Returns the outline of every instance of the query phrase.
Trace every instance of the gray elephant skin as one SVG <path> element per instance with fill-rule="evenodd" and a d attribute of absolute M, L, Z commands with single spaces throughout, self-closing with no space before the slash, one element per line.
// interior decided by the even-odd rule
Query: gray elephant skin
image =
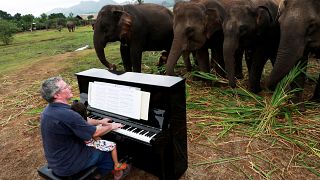
<path fill-rule="evenodd" d="M 247 67 L 249 74 L 249 90 L 255 93 L 261 91 L 260 81 L 263 69 L 266 62 L 269 59 L 274 62 L 277 50 L 279 39 L 279 28 L 276 19 L 278 9 L 278 5 L 272 0 L 222 0 L 227 12 L 227 15 L 223 23 L 224 42 L 223 47 L 223 52 L 225 64 L 229 84 L 233 89 L 236 85 L 235 72 L 237 66 L 241 65 L 243 51 L 245 51 Z"/>
<path fill-rule="evenodd" d="M 316 52 L 319 52 L 320 44 L 320 18 L 319 14 L 320 10 L 320 0 L 284 0 L 280 7 L 279 16 L 278 20 L 280 24 L 281 37 L 276 60 L 272 71 L 270 75 L 268 80 L 267 85 L 270 89 L 274 89 L 279 81 L 286 75 L 287 75 L 292 68 L 300 61 L 305 65 L 307 64 L 308 56 L 312 50 L 316 50 Z M 298 87 L 303 88 L 305 80 L 305 74 L 301 73 L 300 77 L 296 78 L 296 83 L 291 84 L 298 84 Z M 320 99 L 319 84 L 319 78 L 314 94 L 313 99 Z M 296 100 L 298 101 L 302 101 L 302 93 L 299 94 Z"/>
<path fill-rule="evenodd" d="M 76 22 L 70 21 L 69 20 L 66 24 L 67 27 L 69 32 L 74 32 L 76 24 L 74 23 Z"/>
<path fill-rule="evenodd" d="M 104 50 L 108 42 L 121 41 L 120 50 L 125 71 L 141 72 L 141 60 L 143 51 L 159 51 L 164 50 L 168 51 L 170 50 L 173 37 L 173 32 L 172 28 L 173 22 L 173 15 L 171 11 L 162 6 L 154 4 L 141 4 L 137 5 L 105 5 L 99 12 L 95 23 L 94 30 L 93 40 L 96 53 L 100 61 L 109 69 L 114 70 L 116 66 L 107 61 Z"/>
<path fill-rule="evenodd" d="M 224 9 L 218 1 L 212 0 L 200 0 L 202 1 L 184 2 L 180 2 L 176 3 L 173 10 L 174 16 L 174 25 L 173 23 L 174 38 L 172 42 L 172 45 L 166 66 L 166 75 L 174 75 L 174 68 L 180 56 L 186 52 L 196 51 L 196 58 L 200 70 L 204 72 L 209 72 L 210 69 L 208 48 L 211 48 L 215 59 L 219 65 L 223 67 L 223 51 L 222 47 L 223 41 L 222 24 L 225 13 Z M 192 66 L 186 60 L 187 71 Z M 220 70 L 216 68 L 219 73 L 222 74 Z"/>

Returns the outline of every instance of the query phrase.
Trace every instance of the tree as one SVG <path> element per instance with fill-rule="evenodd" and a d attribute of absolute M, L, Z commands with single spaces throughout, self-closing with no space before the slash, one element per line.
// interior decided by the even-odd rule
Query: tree
<path fill-rule="evenodd" d="M 91 20 L 95 17 L 92 15 L 91 15 L 87 16 L 88 21 L 89 20 Z"/>
<path fill-rule="evenodd" d="M 20 13 L 16 13 L 13 17 L 13 19 L 17 21 L 21 21 L 22 17 Z"/>
<path fill-rule="evenodd" d="M 12 18 L 12 16 L 6 12 L 1 10 L 0 11 L 0 19 L 11 20 Z"/>
<path fill-rule="evenodd" d="M 23 15 L 21 18 L 23 30 L 27 30 L 31 29 L 34 18 L 35 17 L 31 14 L 26 14 L 28 15 Z"/>
<path fill-rule="evenodd" d="M 144 1 L 145 0 L 137 0 L 138 4 L 142 4 Z"/>
<path fill-rule="evenodd" d="M 49 19 L 53 19 L 60 18 L 65 19 L 66 18 L 64 14 L 62 13 L 53 13 L 49 15 L 48 18 Z"/>
<path fill-rule="evenodd" d="M 74 15 L 71 11 L 68 16 L 69 20 L 71 17 L 72 19 Z"/>
<path fill-rule="evenodd" d="M 46 23 L 48 19 L 48 18 L 47 14 L 43 13 L 40 15 L 39 22 L 44 23 Z"/>
<path fill-rule="evenodd" d="M 12 42 L 14 33 L 16 33 L 18 30 L 17 26 L 14 23 L 7 20 L 1 20 L 0 18 L 0 39 L 3 43 L 7 45 L 11 43 Z"/>

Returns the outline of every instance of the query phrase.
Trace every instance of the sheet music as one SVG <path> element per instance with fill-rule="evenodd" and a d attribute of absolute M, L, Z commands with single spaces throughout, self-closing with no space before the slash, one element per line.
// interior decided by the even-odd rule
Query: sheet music
<path fill-rule="evenodd" d="M 148 92 L 140 91 L 142 92 L 141 101 L 141 108 L 140 113 L 141 111 L 140 115 L 141 119 L 146 120 L 148 120 L 149 106 L 150 96 L 150 92 Z"/>
<path fill-rule="evenodd" d="M 129 117 L 136 119 L 141 119 L 148 120 L 149 103 L 150 99 L 150 93 L 141 91 L 140 88 L 133 87 L 115 84 L 100 82 L 89 82 L 88 99 L 89 105 L 95 108 L 110 112 L 124 116 Z"/>

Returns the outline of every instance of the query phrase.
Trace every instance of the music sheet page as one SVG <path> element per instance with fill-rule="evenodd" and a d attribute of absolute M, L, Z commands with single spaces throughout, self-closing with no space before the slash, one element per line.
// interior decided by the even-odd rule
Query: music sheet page
<path fill-rule="evenodd" d="M 149 92 L 149 96 L 144 94 L 139 88 L 121 85 L 107 83 L 99 82 L 89 82 L 89 95 L 88 99 L 89 101 L 89 105 L 95 108 L 99 109 L 124 116 L 133 118 L 138 119 L 142 118 L 146 120 L 148 119 L 148 107 L 146 111 L 145 106 L 149 107 L 150 94 Z M 142 107 L 143 111 L 140 111 Z"/>
<path fill-rule="evenodd" d="M 142 94 L 141 99 L 141 111 L 140 109 L 141 114 L 140 115 L 141 119 L 146 120 L 148 120 L 149 106 L 150 96 L 150 92 L 140 91 L 142 92 L 141 96 Z"/>

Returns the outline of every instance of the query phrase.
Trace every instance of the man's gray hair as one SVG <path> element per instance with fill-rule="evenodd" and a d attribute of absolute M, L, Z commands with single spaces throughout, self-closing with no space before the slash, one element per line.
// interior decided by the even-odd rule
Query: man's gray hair
<path fill-rule="evenodd" d="M 42 83 L 41 88 L 41 94 L 42 98 L 46 100 L 46 101 L 50 103 L 54 101 L 54 96 L 60 89 L 61 88 L 57 85 L 57 81 L 58 82 L 64 79 L 61 78 L 63 77 L 57 76 L 58 77 L 53 77 L 49 78 Z"/>

